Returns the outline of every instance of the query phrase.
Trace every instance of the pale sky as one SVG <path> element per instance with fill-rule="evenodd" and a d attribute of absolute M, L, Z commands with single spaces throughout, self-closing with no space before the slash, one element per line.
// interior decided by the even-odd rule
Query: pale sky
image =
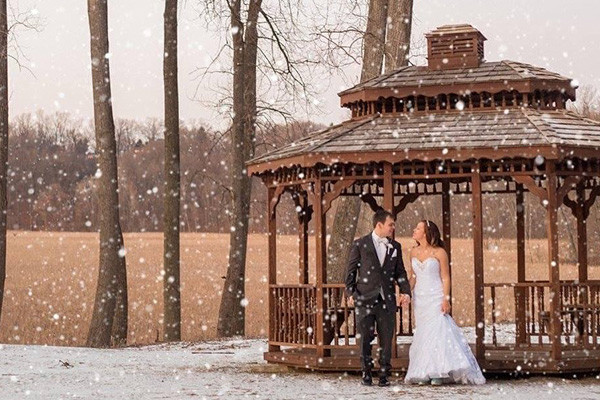
<path fill-rule="evenodd" d="M 503 1 L 471 0 L 415 0 L 412 42 L 422 39 L 424 33 L 444 24 L 469 23 L 481 31 L 488 39 L 485 43 L 485 58 L 489 61 L 508 59 L 533 64 L 576 79 L 581 85 L 588 84 L 600 89 L 600 2 L 596 0 L 576 0 L 569 2 L 555 0 Z M 28 59 L 21 61 L 33 71 L 18 70 L 16 62 L 9 63 L 10 117 L 40 109 L 46 112 L 66 111 L 83 118 L 91 118 L 93 110 L 92 103 L 88 21 L 85 0 L 19 0 L 20 11 L 32 9 L 45 21 L 41 32 L 20 32 L 19 42 Z M 162 68 L 163 0 L 109 0 L 109 17 L 112 84 L 115 117 L 142 119 L 149 117 L 163 118 Z M 223 127 L 227 122 L 214 109 L 192 100 L 199 82 L 193 79 L 192 70 L 207 64 L 223 39 L 206 29 L 204 20 L 199 18 L 195 0 L 187 0 L 181 9 L 179 36 L 180 110 L 182 119 L 196 119 L 216 127 Z M 359 69 L 357 65 L 344 71 L 352 81 L 346 82 L 336 77 L 327 82 L 328 91 L 319 96 L 323 113 L 313 115 L 314 120 L 327 124 L 341 122 L 348 114 L 340 109 L 337 92 L 358 82 Z M 201 85 L 198 92 L 206 99 L 214 95 Z"/>

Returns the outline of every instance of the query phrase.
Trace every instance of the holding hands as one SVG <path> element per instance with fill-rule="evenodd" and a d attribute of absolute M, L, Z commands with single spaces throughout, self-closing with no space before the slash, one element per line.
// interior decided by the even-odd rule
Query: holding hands
<path fill-rule="evenodd" d="M 400 307 L 407 307 L 410 303 L 410 296 L 407 294 L 399 294 L 397 297 L 397 306 Z"/>

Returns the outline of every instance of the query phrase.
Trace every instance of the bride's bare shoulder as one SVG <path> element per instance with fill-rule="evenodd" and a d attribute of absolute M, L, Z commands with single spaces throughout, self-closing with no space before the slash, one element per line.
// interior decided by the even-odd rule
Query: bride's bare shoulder
<path fill-rule="evenodd" d="M 442 247 L 436 247 L 435 249 L 435 253 L 434 253 L 437 259 L 441 260 L 444 258 L 447 258 L 447 254 L 446 250 Z"/>

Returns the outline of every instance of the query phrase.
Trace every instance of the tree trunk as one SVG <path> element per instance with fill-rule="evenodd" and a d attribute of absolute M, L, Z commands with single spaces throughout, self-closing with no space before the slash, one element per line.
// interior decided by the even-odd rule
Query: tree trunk
<path fill-rule="evenodd" d="M 408 57 L 410 49 L 410 45 L 412 21 L 413 0 L 396 0 L 389 3 L 386 45 L 385 66 L 385 73 L 390 72 L 408 64 Z"/>
<path fill-rule="evenodd" d="M 219 312 L 217 331 L 218 337 L 225 337 L 244 334 L 245 326 L 245 269 L 251 186 L 251 180 L 247 175 L 245 163 L 253 154 L 256 111 L 256 63 L 258 39 L 257 22 L 262 0 L 250 0 L 245 29 L 241 17 L 241 2 L 237 0 L 230 6 L 233 43 L 233 109 L 234 115 L 231 129 L 232 141 L 232 180 L 233 212 L 230 238 L 229 261 Z"/>
<path fill-rule="evenodd" d="M 354 239 L 362 202 L 358 196 L 343 196 L 337 199 L 337 207 L 327 252 L 327 276 L 328 282 L 343 282 L 351 244 Z M 374 78 L 381 75 L 384 58 L 384 45 L 385 41 L 388 0 L 371 0 L 369 4 L 369 13 L 363 41 L 363 62 L 361 76 L 361 82 Z"/>
<path fill-rule="evenodd" d="M 120 344 L 126 341 L 127 323 L 127 286 L 125 256 L 122 233 L 119 220 L 119 211 L 117 162 L 115 132 L 111 100 L 109 60 L 107 0 L 88 0 L 88 12 L 91 40 L 91 57 L 96 147 L 98 162 L 98 190 L 100 235 L 99 274 L 92 319 L 86 345 L 93 347 L 110 347 L 112 338 L 114 344 Z"/>
<path fill-rule="evenodd" d="M 577 229 L 573 229 L 573 225 L 570 221 L 570 219 L 562 206 L 557 210 L 559 210 L 561 219 L 560 217 L 559 220 L 561 225 L 565 226 L 570 244 L 566 250 L 563 254 L 563 262 L 569 264 L 578 262 L 578 247 L 575 230 Z"/>
<path fill-rule="evenodd" d="M 7 11 L 7 0 L 0 0 L 0 322 L 1 322 L 5 283 L 6 272 L 7 210 L 8 203 L 7 196 L 8 151 L 8 57 L 7 40 L 8 34 Z"/>
<path fill-rule="evenodd" d="M 180 169 L 179 124 L 178 80 L 177 35 L 177 0 L 166 0 L 164 16 L 164 61 L 163 72 L 164 76 L 165 118 L 165 183 L 164 206 L 164 268 L 165 272 L 163 284 L 164 312 L 164 341 L 181 341 L 181 305 L 180 282 Z"/>
<path fill-rule="evenodd" d="M 370 0 L 369 7 L 369 12 L 366 29 L 363 42 L 363 62 L 361 74 L 361 83 L 378 76 L 382 73 L 383 66 L 387 19 L 388 13 L 388 0 Z"/>

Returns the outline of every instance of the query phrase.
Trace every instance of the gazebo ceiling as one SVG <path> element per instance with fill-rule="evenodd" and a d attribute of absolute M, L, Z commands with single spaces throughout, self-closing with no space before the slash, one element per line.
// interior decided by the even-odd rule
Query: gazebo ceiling
<path fill-rule="evenodd" d="M 248 162 L 249 172 L 255 174 L 283 167 L 299 166 L 310 167 L 319 163 L 389 161 L 404 159 L 467 159 L 486 154 L 485 158 L 520 157 L 534 157 L 538 154 L 548 158 L 560 158 L 574 149 L 576 156 L 580 153 L 595 154 L 600 150 L 600 123 L 580 117 L 567 110 L 545 111 L 523 108 L 513 108 L 506 111 L 495 110 L 440 113 L 409 113 L 393 116 L 376 115 L 369 118 L 347 121 L 310 135 L 288 145 L 255 158 Z"/>

